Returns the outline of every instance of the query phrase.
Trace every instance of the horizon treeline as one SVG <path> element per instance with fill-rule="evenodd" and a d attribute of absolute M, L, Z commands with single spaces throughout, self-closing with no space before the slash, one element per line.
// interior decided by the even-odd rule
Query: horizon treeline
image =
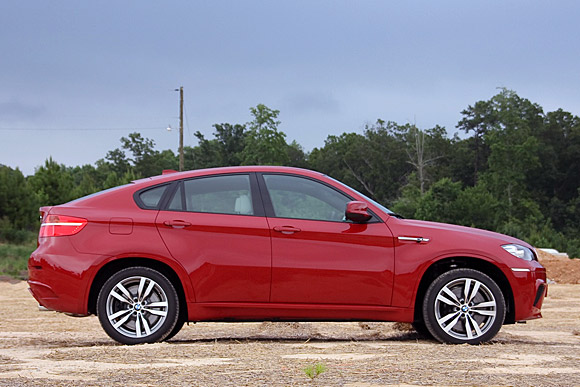
<path fill-rule="evenodd" d="M 236 165 L 286 165 L 316 170 L 342 181 L 405 217 L 457 224 L 500 232 L 522 239 L 538 247 L 552 247 L 576 257 L 580 257 L 580 118 L 561 109 L 546 113 L 541 106 L 517 95 L 514 91 L 503 89 L 489 100 L 478 101 L 464 109 L 456 128 L 465 135 L 449 135 L 444 127 L 422 129 L 410 124 L 401 124 L 380 119 L 364 128 L 362 133 L 352 132 L 328 136 L 323 145 L 307 153 L 297 141 L 288 143 L 284 132 L 280 130 L 279 111 L 260 104 L 250 109 L 250 121 L 246 123 L 214 123 L 213 138 L 206 138 L 199 132 L 195 133 L 199 145 L 184 147 L 185 170 Z M 38 206 L 59 204 L 137 179 L 160 174 L 165 169 L 178 169 L 178 156 L 171 150 L 156 150 L 154 141 L 135 132 L 121 138 L 121 147 L 110 151 L 93 165 L 66 166 L 49 157 L 31 176 L 25 177 L 20 171 L 0 164 L 0 242 L 22 243 L 34 238 L 39 226 Z"/>

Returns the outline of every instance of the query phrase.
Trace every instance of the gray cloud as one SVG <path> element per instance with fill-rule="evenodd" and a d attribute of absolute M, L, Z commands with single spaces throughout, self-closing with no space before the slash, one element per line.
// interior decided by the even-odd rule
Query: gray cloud
<path fill-rule="evenodd" d="M 286 96 L 281 103 L 291 112 L 298 112 L 301 114 L 322 114 L 335 113 L 340 110 L 340 104 L 338 100 L 329 93 L 319 92 L 303 92 Z"/>
<path fill-rule="evenodd" d="M 11 100 L 6 102 L 0 102 L 0 123 L 2 122 L 18 120 L 23 121 L 36 119 L 44 116 L 46 112 L 46 108 L 43 106 L 34 105 L 34 104 L 23 103 L 17 100 Z"/>

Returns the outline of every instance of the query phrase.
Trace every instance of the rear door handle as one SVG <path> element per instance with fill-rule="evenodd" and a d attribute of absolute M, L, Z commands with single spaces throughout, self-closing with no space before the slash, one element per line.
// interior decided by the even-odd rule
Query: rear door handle
<path fill-rule="evenodd" d="M 189 222 L 181 220 L 169 220 L 162 222 L 165 224 L 164 225 L 175 228 L 184 228 L 188 226 L 189 226 L 193 225 Z"/>
<path fill-rule="evenodd" d="M 296 227 L 290 226 L 276 226 L 272 229 L 277 232 L 281 232 L 283 234 L 291 234 L 302 231 L 301 230 L 301 229 Z"/>

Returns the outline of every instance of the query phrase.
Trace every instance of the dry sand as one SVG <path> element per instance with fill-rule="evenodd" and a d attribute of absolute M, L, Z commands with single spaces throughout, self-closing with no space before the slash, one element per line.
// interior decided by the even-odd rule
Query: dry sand
<path fill-rule="evenodd" d="M 118 345 L 106 336 L 95 317 L 75 318 L 53 312 L 39 312 L 35 300 L 28 294 L 26 282 L 0 282 L 0 386 L 42 385 L 83 386 L 235 386 L 274 385 L 278 386 L 309 385 L 331 386 L 448 385 L 580 386 L 580 285 L 552 283 L 543 310 L 544 318 L 523 324 L 505 326 L 491 343 L 477 346 L 461 345 L 445 345 L 420 338 L 403 323 L 200 323 L 187 326 L 170 342 L 135 346 Z M 327 370 L 311 383 L 303 368 L 322 362 Z M 548 269 L 548 277 L 558 280 Z"/>

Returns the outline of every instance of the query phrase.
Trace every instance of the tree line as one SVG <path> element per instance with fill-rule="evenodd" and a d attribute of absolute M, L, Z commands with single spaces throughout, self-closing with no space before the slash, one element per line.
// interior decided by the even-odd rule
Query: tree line
<path fill-rule="evenodd" d="M 207 138 L 199 132 L 195 133 L 198 145 L 184 148 L 185 169 L 193 169 L 223 166 L 268 164 L 295 166 L 317 170 L 344 182 L 380 202 L 405 217 L 452 223 L 497 231 L 523 239 L 536 246 L 550 246 L 580 257 L 580 118 L 561 109 L 546 113 L 539 105 L 517 95 L 514 91 L 503 89 L 489 100 L 478 101 L 461 112 L 462 117 L 456 126 L 460 134 L 450 136 L 444 127 L 421 129 L 412 124 L 401 124 L 380 119 L 366 126 L 363 131 L 329 135 L 322 146 L 307 152 L 295 141 L 288 143 L 285 133 L 280 130 L 279 111 L 260 104 L 250 109 L 251 119 L 248 123 L 214 123 L 213 138 Z M 19 170 L 0 165 L 0 241 L 23 242 L 38 229 L 38 206 L 64 203 L 79 197 L 141 178 L 160 174 L 163 169 L 178 169 L 178 157 L 172 150 L 155 150 L 155 143 L 137 132 L 121 138 L 121 147 L 110 151 L 93 165 L 68 167 L 50 158 L 30 176 L 25 177 Z"/>

